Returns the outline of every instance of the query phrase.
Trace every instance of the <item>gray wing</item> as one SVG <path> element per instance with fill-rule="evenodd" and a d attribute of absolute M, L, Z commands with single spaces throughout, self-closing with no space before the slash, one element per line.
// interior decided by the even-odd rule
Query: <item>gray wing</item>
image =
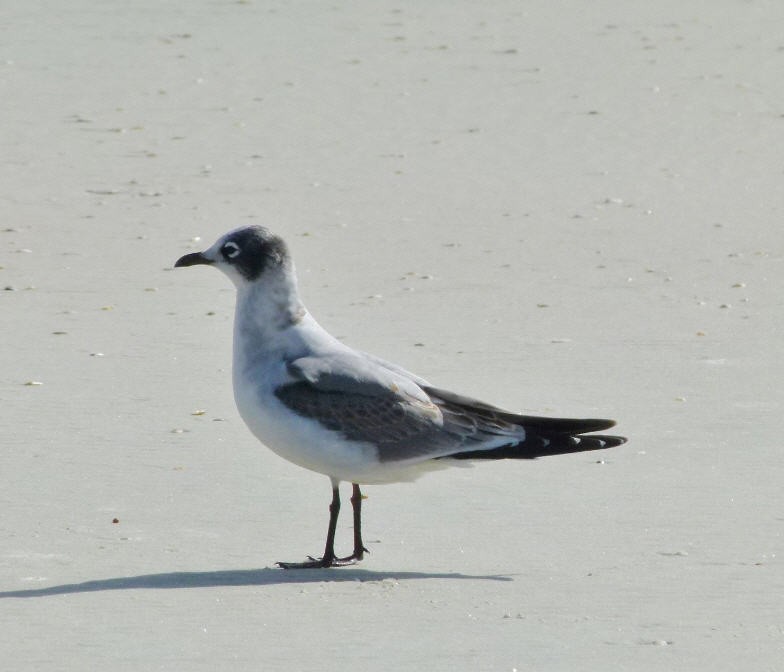
<path fill-rule="evenodd" d="M 340 433 L 349 440 L 367 442 L 376 446 L 380 462 L 388 462 L 435 458 L 463 451 L 515 442 L 520 438 L 521 428 L 499 418 L 482 418 L 461 410 L 444 408 L 433 402 L 427 393 L 401 370 L 397 371 L 384 367 L 377 361 L 364 358 L 361 354 L 342 354 L 325 357 L 307 357 L 290 362 L 287 367 L 293 381 L 276 389 L 276 396 L 290 409 L 302 416 L 317 421 L 326 428 Z"/>
<path fill-rule="evenodd" d="M 385 366 L 383 360 L 376 360 L 361 353 L 348 351 L 334 354 L 298 358 L 287 363 L 287 369 L 294 382 L 308 382 L 316 389 L 325 392 L 341 392 L 349 394 L 359 394 L 371 397 L 406 397 L 427 403 L 430 399 L 417 382 L 402 369 Z"/>
<path fill-rule="evenodd" d="M 429 384 L 426 380 L 417 375 L 394 363 L 388 361 L 370 353 L 362 351 L 355 351 L 358 353 L 364 358 L 366 358 L 383 368 L 407 378 L 423 388 Z"/>

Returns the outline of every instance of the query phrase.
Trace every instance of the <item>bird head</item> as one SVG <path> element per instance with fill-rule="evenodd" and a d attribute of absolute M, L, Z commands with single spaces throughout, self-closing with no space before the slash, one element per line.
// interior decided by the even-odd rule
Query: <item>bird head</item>
<path fill-rule="evenodd" d="M 238 287 L 255 282 L 266 274 L 278 269 L 289 261 L 289 255 L 285 242 L 262 226 L 250 226 L 232 230 L 221 237 L 210 247 L 204 251 L 187 254 L 178 259 L 173 266 L 180 267 L 199 265 L 211 265 L 216 267 L 227 275 Z"/>

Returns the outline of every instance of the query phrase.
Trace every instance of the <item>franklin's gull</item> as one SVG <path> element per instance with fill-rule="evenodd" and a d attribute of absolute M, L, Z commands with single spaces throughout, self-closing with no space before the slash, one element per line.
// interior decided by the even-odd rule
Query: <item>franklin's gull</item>
<path fill-rule="evenodd" d="M 213 265 L 226 274 L 237 287 L 233 351 L 233 389 L 239 413 L 253 434 L 278 455 L 298 465 L 330 477 L 332 488 L 329 524 L 324 555 L 304 562 L 278 562 L 285 569 L 343 566 L 361 560 L 366 552 L 361 533 L 362 484 L 379 484 L 413 480 L 428 471 L 470 460 L 511 458 L 522 459 L 615 447 L 627 441 L 624 437 L 584 434 L 613 427 L 615 421 L 602 419 L 562 419 L 521 415 L 430 385 L 426 380 L 378 357 L 352 349 L 325 331 L 313 318 L 299 298 L 294 267 L 285 242 L 261 226 L 250 226 L 229 231 L 207 250 L 182 256 L 174 266 Z M 334 551 L 334 538 L 340 506 L 339 482 L 351 482 L 354 525 L 353 554 L 338 558 Z"/>

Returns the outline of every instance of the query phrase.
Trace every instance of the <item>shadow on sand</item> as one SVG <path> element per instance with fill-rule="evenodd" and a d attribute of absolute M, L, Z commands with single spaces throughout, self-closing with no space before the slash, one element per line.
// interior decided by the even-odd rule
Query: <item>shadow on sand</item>
<path fill-rule="evenodd" d="M 195 572 L 175 572 L 103 579 L 31 589 L 0 592 L 0 598 L 26 598 L 106 591 L 143 589 L 179 589 L 236 586 L 260 586 L 330 582 L 373 582 L 388 579 L 400 581 L 429 579 L 511 581 L 512 577 L 500 575 L 469 575 L 457 573 L 395 572 L 380 572 L 351 568 L 331 569 L 285 570 L 275 568 Z"/>

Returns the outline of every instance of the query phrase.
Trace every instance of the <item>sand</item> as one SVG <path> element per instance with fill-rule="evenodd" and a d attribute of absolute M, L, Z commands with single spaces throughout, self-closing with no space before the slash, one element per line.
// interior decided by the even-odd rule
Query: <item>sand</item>
<path fill-rule="evenodd" d="M 765 0 L 704 2 L 427 2 L 116 2 L 40 0 L 4 8 L 0 54 L 2 117 L 0 276 L 4 339 L 0 354 L 3 451 L 0 485 L 0 659 L 8 670 L 636 670 L 778 670 L 784 657 L 781 418 L 782 342 L 781 136 L 784 112 L 784 7 Z M 232 286 L 212 269 L 170 269 L 180 254 L 205 247 L 226 230 L 249 222 L 267 225 L 290 241 L 307 306 L 328 329 L 353 345 L 401 363 L 437 384 L 525 413 L 615 417 L 630 443 L 616 450 L 436 473 L 414 484 L 367 488 L 364 530 L 371 554 L 356 568 L 305 573 L 278 570 L 276 560 L 298 560 L 322 550 L 330 483 L 277 458 L 250 435 L 236 413 L 230 389 Z M 351 546 L 348 515 L 338 528 L 338 552 Z"/>

